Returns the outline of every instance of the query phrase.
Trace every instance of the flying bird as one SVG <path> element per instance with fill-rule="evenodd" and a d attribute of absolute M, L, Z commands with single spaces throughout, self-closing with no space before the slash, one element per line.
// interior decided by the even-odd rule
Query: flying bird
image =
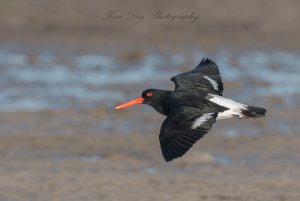
<path fill-rule="evenodd" d="M 167 162 L 182 156 L 192 147 L 194 143 L 206 134 L 212 127 L 216 120 L 225 119 L 235 117 L 240 119 L 251 118 L 256 118 L 265 116 L 266 112 L 265 108 L 251 106 L 237 102 L 231 99 L 223 97 L 223 84 L 217 64 L 208 58 L 204 59 L 191 71 L 174 76 L 170 79 L 175 83 L 175 91 L 156 89 L 148 89 L 142 92 L 142 96 L 116 107 L 116 109 L 125 108 L 137 104 L 146 104 L 151 106 L 158 112 L 163 115 L 167 116 L 162 125 L 159 136 L 162 155 Z"/>

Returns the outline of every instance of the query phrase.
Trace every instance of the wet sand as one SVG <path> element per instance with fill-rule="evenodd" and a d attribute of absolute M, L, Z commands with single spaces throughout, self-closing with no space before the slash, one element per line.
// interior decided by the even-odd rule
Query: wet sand
<path fill-rule="evenodd" d="M 183 157 L 169 163 L 164 162 L 160 152 L 158 138 L 159 125 L 152 127 L 152 131 L 141 133 L 122 134 L 103 129 L 94 129 L 94 123 L 99 123 L 116 111 L 109 109 L 77 110 L 70 110 L 35 112 L 1 113 L 1 122 L 6 124 L 6 129 L 2 126 L 0 146 L 1 159 L 0 181 L 1 200 L 171 200 L 273 200 L 298 200 L 300 195 L 299 170 L 300 161 L 299 154 L 300 148 L 299 133 L 282 134 L 268 127 L 268 120 L 226 120 L 216 123 L 212 131 L 201 140 Z M 224 136 L 222 132 L 222 124 L 229 124 L 236 127 L 239 132 L 243 132 L 243 127 L 237 125 L 246 122 L 263 131 L 257 136 Z M 144 119 L 144 123 L 150 123 L 158 118 L 154 111 L 148 116 L 134 112 L 124 111 L 114 120 L 125 121 L 129 117 L 138 115 Z M 280 114 L 291 114 L 290 118 L 294 118 L 299 122 L 299 116 L 288 110 L 278 110 L 268 112 L 268 116 L 274 118 Z M 136 124 L 135 127 L 142 127 Z"/>
<path fill-rule="evenodd" d="M 139 107 L 121 111 L 114 111 L 113 106 L 119 103 L 120 99 L 103 105 L 99 103 L 91 107 L 71 107 L 30 111 L 0 111 L 0 201 L 65 200 L 120 200 L 124 201 L 141 200 L 196 200 L 219 201 L 233 200 L 242 201 L 298 201 L 300 196 L 300 177 L 299 98 L 297 94 L 288 98 L 294 103 L 289 106 L 283 96 L 271 94 L 263 97 L 249 98 L 247 103 L 257 104 L 268 108 L 267 117 L 259 120 L 242 120 L 234 119 L 217 122 L 210 133 L 194 145 L 192 149 L 183 157 L 169 163 L 165 162 L 161 156 L 158 138 L 160 126 L 164 118 L 149 108 Z M 237 50 L 257 49 L 272 50 L 293 49 L 297 53 L 300 47 L 299 2 L 278 0 L 265 2 L 258 1 L 244 2 L 233 0 L 222 5 L 216 1 L 193 1 L 189 4 L 177 2 L 165 1 L 158 5 L 147 2 L 136 1 L 123 5 L 116 1 L 90 1 L 83 5 L 80 0 L 64 1 L 50 1 L 27 0 L 2 2 L 0 8 L 1 45 L 9 49 L 34 53 L 28 57 L 32 65 L 36 65 L 35 53 L 49 49 L 61 58 L 60 63 L 69 62 L 69 52 L 91 53 L 96 50 L 108 55 L 112 54 L 120 62 L 128 62 L 127 66 L 143 59 L 148 52 L 155 51 L 160 54 L 184 52 L 188 49 L 192 52 L 198 48 L 211 52 L 224 48 Z M 102 20 L 103 13 L 110 9 L 118 8 L 123 12 L 134 7 L 144 13 L 152 9 L 168 9 L 170 4 L 174 5 L 174 12 L 190 12 L 197 8 L 200 18 L 194 25 L 150 21 L 138 24 L 117 22 L 107 23 Z M 237 97 L 254 92 L 247 88 L 247 84 L 257 87 L 265 87 L 272 84 L 258 79 L 250 80 L 245 82 L 224 80 L 226 93 Z M 141 85 L 137 84 L 108 86 L 102 88 L 120 88 L 128 93 L 128 98 L 136 94 L 135 90 L 154 83 L 148 82 Z M 189 68 L 181 63 L 177 70 L 182 71 Z M 20 85 L 20 83 L 9 82 L 8 87 Z M 169 83 L 163 87 L 174 86 Z M 36 81 L 33 86 L 41 83 Z"/>

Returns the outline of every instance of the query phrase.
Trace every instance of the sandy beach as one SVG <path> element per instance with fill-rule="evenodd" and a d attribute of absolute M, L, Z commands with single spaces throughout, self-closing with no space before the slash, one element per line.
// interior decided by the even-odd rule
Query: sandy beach
<path fill-rule="evenodd" d="M 255 126 L 264 128 L 265 132 L 257 136 L 242 136 L 234 137 L 222 136 L 221 124 L 230 124 L 233 120 L 217 123 L 212 131 L 194 146 L 184 157 L 169 163 L 164 162 L 159 149 L 158 136 L 158 127 L 153 128 L 153 133 L 134 133 L 125 135 L 99 131 L 92 132 L 90 126 L 95 121 L 99 121 L 106 117 L 99 114 L 113 111 L 90 110 L 86 111 L 69 111 L 1 114 L 1 122 L 10 122 L 11 129 L 6 130 L 5 135 L 1 134 L 1 174 L 0 178 L 1 200 L 172 200 L 279 200 L 298 200 L 300 191 L 299 176 L 299 147 L 298 133 L 285 135 L 266 129 L 265 121 L 253 122 Z M 23 128 L 17 128 L 19 121 L 23 122 Z M 62 123 L 63 119 L 68 120 L 71 124 Z M 269 116 L 277 116 L 272 111 Z M 125 121 L 126 113 L 121 119 Z M 77 121 L 75 125 L 70 122 Z M 154 112 L 152 118 L 156 118 Z M 242 132 L 241 126 L 238 130 Z"/>

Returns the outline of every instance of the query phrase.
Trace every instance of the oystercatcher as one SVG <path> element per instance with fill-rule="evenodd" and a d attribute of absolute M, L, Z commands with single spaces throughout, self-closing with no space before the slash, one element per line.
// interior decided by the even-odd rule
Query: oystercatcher
<path fill-rule="evenodd" d="M 206 134 L 212 127 L 216 120 L 234 117 L 238 117 L 239 119 L 264 117 L 266 113 L 266 109 L 247 105 L 223 97 L 223 85 L 217 64 L 208 58 L 203 58 L 197 67 L 191 71 L 174 76 L 170 79 L 175 83 L 175 90 L 171 91 L 158 89 L 148 89 L 142 92 L 142 96 L 116 107 L 116 110 L 138 104 L 147 104 L 151 106 L 158 112 L 167 116 L 162 125 L 159 136 L 160 144 L 163 157 L 167 162 L 182 156 L 192 147 L 194 143 Z"/>

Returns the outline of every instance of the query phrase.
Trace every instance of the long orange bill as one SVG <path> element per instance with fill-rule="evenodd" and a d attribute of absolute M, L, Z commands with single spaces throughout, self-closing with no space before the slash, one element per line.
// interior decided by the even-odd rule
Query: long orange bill
<path fill-rule="evenodd" d="M 120 109 L 132 106 L 136 104 L 142 104 L 144 100 L 144 98 L 140 97 L 137 98 L 128 102 L 122 104 L 114 108 L 116 109 Z"/>

